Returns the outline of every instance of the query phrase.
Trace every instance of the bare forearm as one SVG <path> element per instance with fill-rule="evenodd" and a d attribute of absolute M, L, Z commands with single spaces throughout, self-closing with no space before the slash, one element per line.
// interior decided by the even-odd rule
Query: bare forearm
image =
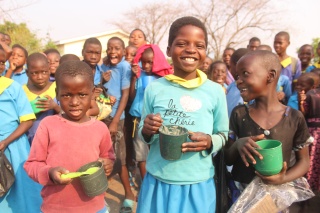
<path fill-rule="evenodd" d="M 122 94 L 118 108 L 116 113 L 113 119 L 114 120 L 117 122 L 119 122 L 121 116 L 126 107 L 129 95 L 129 88 L 127 89 L 122 90 Z"/>

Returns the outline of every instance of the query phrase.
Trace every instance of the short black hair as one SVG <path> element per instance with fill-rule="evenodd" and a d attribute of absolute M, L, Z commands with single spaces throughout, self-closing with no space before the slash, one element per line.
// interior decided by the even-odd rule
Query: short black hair
<path fill-rule="evenodd" d="M 134 28 L 136 29 L 132 30 L 129 36 L 130 37 L 131 36 L 133 32 L 138 31 L 140 31 L 143 35 L 145 40 L 146 40 L 146 36 L 144 32 L 140 29 L 138 28 Z"/>
<path fill-rule="evenodd" d="M 208 75 L 207 73 L 209 79 L 213 78 L 212 77 L 212 72 L 214 67 L 218 64 L 222 64 L 226 66 L 226 70 L 227 68 L 227 67 L 226 63 L 221 60 L 216 60 L 218 61 L 214 61 L 214 62 L 210 64 L 208 71 Z"/>
<path fill-rule="evenodd" d="M 12 49 L 16 48 L 20 49 L 24 52 L 26 59 L 28 56 L 28 52 L 24 47 L 19 44 L 14 44 L 12 47 Z"/>
<path fill-rule="evenodd" d="M 256 41 L 260 43 L 261 43 L 260 39 L 257 37 L 252 37 L 249 41 L 249 43 L 253 42 L 257 42 Z"/>
<path fill-rule="evenodd" d="M 45 49 L 44 54 L 49 55 L 47 54 L 55 53 L 59 55 L 60 57 L 60 53 L 57 49 L 51 48 L 46 50 Z"/>
<path fill-rule="evenodd" d="M 266 50 L 272 52 L 272 48 L 268 45 L 264 44 L 262 44 L 258 46 L 257 49 L 258 50 Z"/>
<path fill-rule="evenodd" d="M 281 31 L 277 33 L 275 37 L 278 36 L 283 36 L 288 40 L 286 41 L 290 41 L 290 36 L 288 32 L 284 31 Z"/>
<path fill-rule="evenodd" d="M 235 50 L 231 57 L 230 61 L 234 64 L 238 64 L 237 63 L 240 59 L 243 56 L 249 52 L 250 52 L 250 50 L 246 48 L 240 48 L 236 50 Z"/>
<path fill-rule="evenodd" d="M 86 46 L 90 44 L 94 44 L 98 45 L 102 48 L 101 42 L 99 41 L 100 40 L 94 37 L 92 37 L 87 39 L 86 39 L 84 44 L 83 47 L 84 50 Z"/>
<path fill-rule="evenodd" d="M 274 70 L 276 72 L 277 80 L 280 75 L 282 69 L 280 61 L 278 56 L 275 54 L 269 51 L 265 50 L 258 50 L 254 51 L 250 51 L 247 53 L 240 59 L 253 56 L 256 57 L 255 61 L 259 60 L 258 61 L 262 64 L 260 65 L 265 68 L 268 71 Z"/>
<path fill-rule="evenodd" d="M 205 41 L 206 47 L 208 44 L 208 37 L 206 28 L 204 24 L 198 19 L 194 17 L 190 16 L 187 16 L 176 19 L 171 25 L 169 31 L 168 46 L 171 46 L 174 40 L 177 36 L 180 29 L 185 26 L 190 25 L 197 27 L 203 30 L 205 37 Z"/>
<path fill-rule="evenodd" d="M 60 64 L 57 69 L 55 74 L 55 78 L 57 86 L 58 88 L 59 86 L 61 81 L 65 76 L 74 77 L 79 76 L 79 75 L 85 78 L 86 78 L 87 82 L 93 87 L 94 85 L 93 78 L 93 74 L 92 70 L 88 64 L 82 61 L 76 61 L 72 60 L 74 61 L 67 61 L 63 63 Z"/>
<path fill-rule="evenodd" d="M 27 67 L 30 67 L 31 63 L 35 62 L 36 61 L 43 61 L 43 62 L 48 64 L 48 60 L 46 56 L 44 54 L 37 52 L 36 53 L 32 53 L 32 54 L 28 56 L 27 61 Z"/>
<path fill-rule="evenodd" d="M 306 47 L 310 47 L 313 54 L 313 49 L 312 45 L 308 44 L 305 44 L 300 47 L 298 52 L 300 53 L 301 50 Z"/>
<path fill-rule="evenodd" d="M 228 48 L 225 48 L 223 52 L 228 51 L 226 50 L 230 50 L 234 52 L 235 52 L 235 49 L 231 47 L 226 47 Z"/>
<path fill-rule="evenodd" d="M 74 54 L 67 54 L 63 55 L 60 59 L 59 64 L 62 64 L 63 62 L 70 61 L 80 61 L 80 58 Z"/>
<path fill-rule="evenodd" d="M 109 41 L 113 40 L 117 40 L 120 41 L 120 42 L 124 49 L 125 49 L 125 44 L 123 40 L 119 37 L 115 36 L 116 37 L 111 37 L 108 41 L 109 44 Z"/>

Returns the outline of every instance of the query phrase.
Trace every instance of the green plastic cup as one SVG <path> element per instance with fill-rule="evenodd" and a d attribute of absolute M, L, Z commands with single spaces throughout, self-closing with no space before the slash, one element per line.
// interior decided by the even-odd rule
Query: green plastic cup
<path fill-rule="evenodd" d="M 256 156 L 254 156 L 255 160 L 256 160 L 256 164 L 254 164 L 255 170 L 259 172 L 261 174 L 265 176 L 269 176 L 277 174 L 282 170 L 283 165 L 282 144 L 280 141 L 276 140 L 263 140 L 255 142 L 262 148 L 260 149 L 256 149 L 263 157 L 262 161 Z"/>
<path fill-rule="evenodd" d="M 40 112 L 41 112 L 42 108 L 37 108 L 37 104 L 36 104 L 38 100 L 47 100 L 47 98 L 43 97 L 45 98 L 37 98 L 32 101 L 30 101 L 30 103 L 32 107 L 34 113 L 36 114 Z"/>
<path fill-rule="evenodd" d="M 88 170 L 89 168 L 94 167 L 99 167 L 99 170 L 95 172 L 92 174 L 86 175 L 79 176 L 80 182 L 84 191 L 87 196 L 92 197 L 102 194 L 107 190 L 108 186 L 108 182 L 107 177 L 104 170 L 103 165 L 100 161 L 96 161 L 87 164 L 81 167 L 76 171 L 79 172 L 83 172 Z"/>
<path fill-rule="evenodd" d="M 167 160 L 177 160 L 181 158 L 182 154 L 182 144 L 187 141 L 188 135 L 188 130 L 185 128 L 180 126 L 174 125 L 168 125 L 164 127 L 160 127 L 159 131 L 160 151 L 162 157 Z"/>

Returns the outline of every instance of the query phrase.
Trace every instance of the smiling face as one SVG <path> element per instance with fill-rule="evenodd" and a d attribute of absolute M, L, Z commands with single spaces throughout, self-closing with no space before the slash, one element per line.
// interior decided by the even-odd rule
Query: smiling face
<path fill-rule="evenodd" d="M 142 31 L 140 30 L 135 30 L 131 32 L 129 39 L 129 45 L 136 46 L 134 47 L 138 48 L 143 45 L 146 44 L 146 39 Z"/>
<path fill-rule="evenodd" d="M 50 73 L 49 70 L 49 66 L 47 62 L 42 60 L 37 60 L 28 64 L 27 75 L 31 84 L 36 88 L 40 90 L 41 90 L 47 86 L 49 82 Z"/>
<path fill-rule="evenodd" d="M 311 60 L 314 56 L 312 46 L 305 46 L 301 48 L 300 48 L 299 52 L 298 57 L 300 60 L 302 65 L 308 66 L 309 65 Z"/>
<path fill-rule="evenodd" d="M 244 101 L 248 102 L 249 101 L 264 95 L 268 92 L 267 87 L 267 82 L 268 74 L 267 70 L 263 67 L 261 65 L 259 62 L 260 59 L 252 55 L 244 58 L 239 61 L 236 66 L 236 80 L 237 86 Z"/>
<path fill-rule="evenodd" d="M 88 45 L 87 43 L 82 51 L 83 58 L 86 63 L 92 68 L 95 68 L 96 66 L 99 62 L 101 58 L 101 53 L 102 47 L 98 44 L 88 43 Z"/>
<path fill-rule="evenodd" d="M 287 48 L 289 45 L 290 44 L 287 38 L 285 37 L 287 36 L 281 35 L 277 35 L 274 40 L 274 47 L 275 51 L 278 55 L 281 54 L 285 53 Z"/>
<path fill-rule="evenodd" d="M 218 83 L 222 85 L 224 85 L 224 84 L 226 80 L 226 71 L 227 69 L 225 64 L 223 63 L 218 63 L 213 66 L 211 77 L 211 80 Z"/>
<path fill-rule="evenodd" d="M 295 86 L 296 91 L 299 92 L 304 91 L 306 93 L 310 90 L 314 88 L 315 88 L 314 83 L 314 81 L 309 77 L 307 76 L 309 75 L 304 74 L 299 77 Z"/>
<path fill-rule="evenodd" d="M 190 80 L 188 76 L 190 73 L 194 73 L 198 67 L 202 64 L 206 57 L 206 48 L 205 35 L 202 29 L 195 26 L 189 25 L 180 28 L 175 38 L 172 43 L 172 45 L 167 48 L 167 55 L 172 58 L 174 69 L 174 74 L 179 77 L 184 78 L 187 80 Z M 194 77 L 192 75 L 191 79 Z"/>
<path fill-rule="evenodd" d="M 125 50 L 123 44 L 120 40 L 116 39 L 109 39 L 108 43 L 107 44 L 107 52 L 108 62 L 113 66 L 121 62 L 123 55 L 125 54 Z"/>
<path fill-rule="evenodd" d="M 74 76 L 76 77 L 70 76 L 63 76 L 57 85 L 56 91 L 57 95 L 57 100 L 59 100 L 61 108 L 64 112 L 63 117 L 69 120 L 75 122 L 80 123 L 90 120 L 86 113 L 90 107 L 91 100 L 93 92 L 93 85 L 88 83 L 88 79 L 80 75 Z"/>
<path fill-rule="evenodd" d="M 58 66 L 59 66 L 60 56 L 59 54 L 53 52 L 48 54 L 47 55 L 47 56 L 49 64 L 49 68 L 50 74 L 53 74 L 54 75 Z"/>

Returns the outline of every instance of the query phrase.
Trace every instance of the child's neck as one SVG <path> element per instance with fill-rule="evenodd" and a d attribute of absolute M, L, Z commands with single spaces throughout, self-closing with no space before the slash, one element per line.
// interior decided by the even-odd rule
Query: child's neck
<path fill-rule="evenodd" d="M 278 54 L 279 60 L 282 61 L 287 58 L 289 57 L 286 52 L 286 51 L 282 53 L 280 53 Z"/>
<path fill-rule="evenodd" d="M 48 90 L 52 83 L 53 82 L 48 82 L 46 86 L 43 88 L 39 88 L 33 85 L 33 84 L 28 81 L 27 86 L 29 90 L 33 93 L 37 95 L 41 95 L 43 93 Z"/>
<path fill-rule="evenodd" d="M 260 111 L 268 112 L 272 112 L 278 109 L 283 106 L 279 101 L 277 97 L 277 94 L 273 94 L 273 95 L 263 97 L 255 99 L 254 108 Z"/>
<path fill-rule="evenodd" d="M 15 68 L 14 73 L 18 73 L 22 72 L 23 68 L 23 66 L 19 67 L 16 67 L 16 70 Z"/>
<path fill-rule="evenodd" d="M 301 69 L 302 71 L 307 70 L 305 69 L 309 66 L 309 62 L 308 64 L 302 64 L 301 62 Z"/>

